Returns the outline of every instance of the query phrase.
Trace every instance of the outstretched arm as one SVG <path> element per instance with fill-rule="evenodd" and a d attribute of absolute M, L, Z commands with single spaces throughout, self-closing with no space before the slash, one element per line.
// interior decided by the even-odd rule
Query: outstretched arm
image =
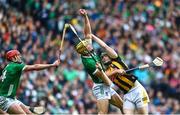
<path fill-rule="evenodd" d="M 102 65 L 101 67 L 100 63 L 96 63 L 96 67 L 98 68 L 94 75 L 99 76 L 102 81 L 107 85 L 116 90 L 117 87 L 116 86 L 109 78 L 106 74 L 102 69 Z"/>
<path fill-rule="evenodd" d="M 46 69 L 52 67 L 56 67 L 61 63 L 59 62 L 61 61 L 57 60 L 52 64 L 38 64 L 30 65 L 26 65 L 23 70 L 24 71 L 28 71 L 37 70 L 41 70 Z"/>
<path fill-rule="evenodd" d="M 125 70 L 123 69 L 116 69 L 112 71 L 106 71 L 105 74 L 109 77 L 113 76 L 114 75 L 120 74 L 121 75 L 125 74 Z"/>
<path fill-rule="evenodd" d="M 91 27 L 90 22 L 88 17 L 87 12 L 85 9 L 81 9 L 79 10 L 80 14 L 84 17 L 84 32 L 85 38 L 91 39 Z"/>
<path fill-rule="evenodd" d="M 91 35 L 92 37 L 92 39 L 96 41 L 102 48 L 106 50 L 107 54 L 112 58 L 117 58 L 118 56 L 118 55 L 113 48 L 110 47 L 104 42 L 99 38 L 93 34 Z"/>
<path fill-rule="evenodd" d="M 111 86 L 113 83 L 112 82 L 105 73 L 102 69 L 102 65 L 101 67 L 100 63 L 96 63 L 97 70 L 95 71 L 94 75 L 99 76 L 97 77 L 101 77 L 100 78 L 106 85 Z"/>
<path fill-rule="evenodd" d="M 106 85 L 110 86 L 112 83 L 112 82 L 104 72 L 104 71 L 97 70 L 95 74 L 94 75 L 98 76 Z"/>

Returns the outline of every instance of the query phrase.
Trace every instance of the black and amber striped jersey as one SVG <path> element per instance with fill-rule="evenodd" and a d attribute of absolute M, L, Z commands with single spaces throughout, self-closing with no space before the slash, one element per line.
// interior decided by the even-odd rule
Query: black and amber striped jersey
<path fill-rule="evenodd" d="M 116 74 L 117 75 L 110 76 L 110 78 L 113 82 L 113 83 L 117 85 L 120 89 L 121 90 L 125 93 L 126 93 L 133 87 L 136 80 L 137 80 L 137 76 L 136 78 L 135 76 L 130 74 L 126 74 L 122 75 Z M 127 70 L 128 68 L 128 66 L 123 62 L 119 56 L 117 58 L 113 59 L 112 58 L 112 62 L 108 67 L 106 71 L 109 72 L 110 72 L 116 69 L 122 69 Z"/>

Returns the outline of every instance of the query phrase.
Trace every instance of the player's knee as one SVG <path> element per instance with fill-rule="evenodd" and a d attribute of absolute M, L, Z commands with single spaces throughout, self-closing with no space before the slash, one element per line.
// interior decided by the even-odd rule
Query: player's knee
<path fill-rule="evenodd" d="M 20 106 L 26 114 L 32 114 L 32 113 L 25 105 L 21 104 L 20 105 Z"/>
<path fill-rule="evenodd" d="M 109 112 L 106 110 L 101 110 L 97 113 L 100 115 L 101 114 L 107 114 Z"/>
<path fill-rule="evenodd" d="M 147 115 L 148 113 L 148 107 L 146 106 L 144 107 L 138 108 L 137 110 L 138 114 L 140 114 Z"/>
<path fill-rule="evenodd" d="M 26 112 L 25 112 L 21 109 L 12 108 L 8 109 L 7 113 L 12 114 L 26 114 Z"/>
<path fill-rule="evenodd" d="M 108 107 L 104 106 L 105 107 L 98 107 L 98 114 L 107 114 L 108 112 Z"/>
<path fill-rule="evenodd" d="M 124 114 L 134 114 L 134 109 L 123 109 Z"/>
<path fill-rule="evenodd" d="M 108 108 L 106 107 L 102 108 L 104 107 L 98 107 L 98 114 L 107 114 L 108 112 Z"/>

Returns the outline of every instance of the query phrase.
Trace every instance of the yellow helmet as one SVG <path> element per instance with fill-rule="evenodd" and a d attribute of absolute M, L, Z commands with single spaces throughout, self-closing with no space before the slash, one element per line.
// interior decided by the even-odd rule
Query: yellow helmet
<path fill-rule="evenodd" d="M 91 39 L 87 39 L 83 40 L 79 43 L 77 44 L 75 48 L 78 53 L 82 55 L 84 55 L 88 53 L 87 49 L 86 48 L 88 44 L 91 44 Z"/>

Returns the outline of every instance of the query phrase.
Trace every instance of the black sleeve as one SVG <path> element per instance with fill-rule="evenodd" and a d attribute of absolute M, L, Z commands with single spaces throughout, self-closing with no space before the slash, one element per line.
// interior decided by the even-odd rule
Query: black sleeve
<path fill-rule="evenodd" d="M 122 62 L 121 61 L 121 59 L 119 55 L 118 56 L 118 57 L 112 59 L 112 61 Z"/>
<path fill-rule="evenodd" d="M 128 67 L 120 57 L 118 54 L 118 57 L 111 60 L 114 61 L 115 61 L 121 64 L 126 71 L 128 68 Z"/>

